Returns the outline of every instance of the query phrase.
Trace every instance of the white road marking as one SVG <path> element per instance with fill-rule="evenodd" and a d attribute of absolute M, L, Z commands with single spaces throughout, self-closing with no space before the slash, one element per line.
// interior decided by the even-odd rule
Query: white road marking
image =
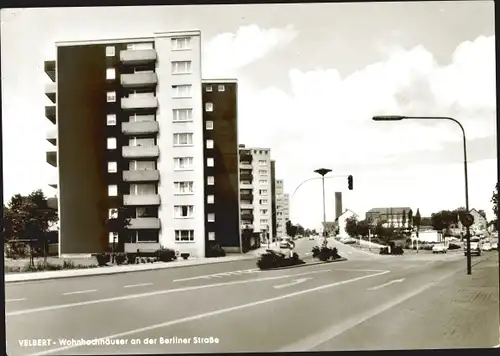
<path fill-rule="evenodd" d="M 185 278 L 173 280 L 173 282 L 177 282 L 194 280 L 199 279 L 206 279 L 214 277 L 219 278 L 224 275 L 228 275 L 230 273 L 236 274 L 251 273 L 255 273 L 260 271 L 257 269 L 251 269 L 249 270 L 234 271 L 221 273 L 207 275 Z"/>
<path fill-rule="evenodd" d="M 358 269 L 352 268 L 354 269 L 334 269 L 337 271 L 351 271 L 368 272 L 382 272 L 386 270 L 369 269 Z"/>
<path fill-rule="evenodd" d="M 95 290 L 86 290 L 71 292 L 63 293 L 63 295 L 70 295 L 79 294 L 83 294 L 90 293 L 98 291 L 94 289 Z"/>
<path fill-rule="evenodd" d="M 286 352 L 309 351 L 329 341 L 351 329 L 364 322 L 398 305 L 415 296 L 440 283 L 441 280 L 446 279 L 455 274 L 456 270 L 442 277 L 439 281 L 435 281 L 422 286 L 412 291 L 402 295 L 365 313 L 361 313 L 353 316 L 345 321 L 340 323 L 335 323 L 330 327 L 321 332 L 317 332 L 308 337 L 273 352 Z M 377 274 L 371 276 L 375 277 Z"/>
<path fill-rule="evenodd" d="M 126 285 L 122 288 L 132 288 L 136 287 L 149 286 L 154 284 L 152 283 L 142 283 L 140 284 Z"/>
<path fill-rule="evenodd" d="M 161 323 L 131 330 L 116 334 L 102 337 L 95 340 L 101 340 L 123 338 L 132 335 L 179 324 L 206 318 L 239 310 L 279 301 L 301 295 L 351 283 L 361 280 L 378 276 L 384 274 L 389 273 L 389 271 L 383 271 L 378 273 L 367 275 L 316 287 L 271 298 L 223 309 L 216 310 L 211 312 L 204 313 Z M 81 346 L 76 346 L 70 345 L 40 352 L 33 354 L 29 356 L 37 356 L 48 355 L 53 353 L 78 348 Z"/>
<path fill-rule="evenodd" d="M 275 289 L 279 289 L 287 287 L 292 286 L 306 282 L 306 281 L 311 279 L 311 277 L 307 277 L 305 278 L 297 279 L 293 281 L 290 283 L 274 286 Z"/>
<path fill-rule="evenodd" d="M 332 270 L 328 269 L 326 270 L 320 270 L 288 275 L 268 277 L 245 280 L 226 282 L 195 286 L 173 289 L 162 290 L 138 294 L 134 294 L 122 296 L 101 299 L 86 301 L 64 304 L 44 307 L 14 311 L 6 313 L 6 316 L 13 316 L 29 314 L 40 312 L 63 309 L 81 306 L 113 302 L 124 300 L 135 299 L 153 296 L 163 295 L 172 293 L 190 291 L 218 287 L 265 281 L 281 279 L 311 274 L 328 272 Z"/>
<path fill-rule="evenodd" d="M 4 301 L 6 302 L 10 302 L 23 301 L 28 299 L 26 298 L 18 298 L 14 299 L 8 299 Z"/>
<path fill-rule="evenodd" d="M 378 290 L 390 285 L 397 283 L 401 283 L 406 279 L 404 278 L 401 279 L 393 280 L 381 285 L 369 288 L 367 290 L 371 291 Z"/>

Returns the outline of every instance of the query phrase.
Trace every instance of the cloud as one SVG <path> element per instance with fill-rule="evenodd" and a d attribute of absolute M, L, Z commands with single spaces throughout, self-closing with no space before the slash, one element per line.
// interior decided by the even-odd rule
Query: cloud
<path fill-rule="evenodd" d="M 261 59 L 274 50 L 290 43 L 297 37 L 298 33 L 291 25 L 284 28 L 277 28 L 263 29 L 256 25 L 241 26 L 236 33 L 224 33 L 218 35 L 207 43 L 203 49 L 203 75 L 206 77 L 226 77 L 235 73 L 235 70 Z"/>

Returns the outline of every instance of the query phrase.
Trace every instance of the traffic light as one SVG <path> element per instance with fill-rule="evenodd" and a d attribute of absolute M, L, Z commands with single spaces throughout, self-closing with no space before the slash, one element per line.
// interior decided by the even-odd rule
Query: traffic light
<path fill-rule="evenodd" d="M 348 188 L 349 190 L 353 190 L 353 177 L 354 176 L 350 175 L 348 177 Z"/>

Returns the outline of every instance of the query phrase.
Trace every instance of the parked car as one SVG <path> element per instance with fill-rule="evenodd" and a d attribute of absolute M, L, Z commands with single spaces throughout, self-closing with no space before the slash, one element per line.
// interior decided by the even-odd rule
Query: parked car
<path fill-rule="evenodd" d="M 340 242 L 344 244 L 353 244 L 357 242 L 357 240 L 349 237 L 345 237 L 340 239 Z"/>
<path fill-rule="evenodd" d="M 311 235 L 309 236 L 309 240 L 315 240 L 315 236 Z"/>
<path fill-rule="evenodd" d="M 447 253 L 448 249 L 448 247 L 443 243 L 437 243 L 439 244 L 435 244 L 432 248 L 432 253 Z"/>
<path fill-rule="evenodd" d="M 480 239 L 477 237 L 471 237 L 470 243 L 470 247 L 471 255 L 475 255 L 480 256 L 481 254 L 481 244 L 482 246 Z M 467 256 L 467 243 L 465 243 L 464 246 L 464 255 Z"/>
<path fill-rule="evenodd" d="M 289 237 L 282 237 L 280 240 L 280 242 L 279 247 L 283 249 L 292 248 L 293 248 L 295 244 L 291 240 Z"/>
<path fill-rule="evenodd" d="M 494 250 L 498 249 L 498 243 L 497 241 L 493 241 L 491 244 L 493 250 L 494 248 Z"/>
<path fill-rule="evenodd" d="M 491 244 L 490 242 L 486 242 L 482 244 L 482 251 L 491 251 L 493 249 Z"/>

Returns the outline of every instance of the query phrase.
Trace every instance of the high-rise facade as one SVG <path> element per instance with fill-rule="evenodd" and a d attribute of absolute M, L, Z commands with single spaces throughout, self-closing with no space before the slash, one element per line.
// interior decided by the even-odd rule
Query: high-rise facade
<path fill-rule="evenodd" d="M 271 160 L 271 170 L 270 168 L 271 176 L 271 201 L 272 199 L 271 206 L 271 227 L 273 239 L 276 239 L 278 235 L 277 234 L 277 194 L 276 169 L 276 162 L 273 160 Z"/>
<path fill-rule="evenodd" d="M 284 180 L 276 180 L 276 212 L 277 222 L 276 220 L 277 227 L 277 231 L 278 237 L 286 236 L 286 223 L 289 219 L 289 195 L 284 193 Z"/>
<path fill-rule="evenodd" d="M 47 138 L 56 148 L 47 153 L 47 161 L 58 169 L 58 182 L 52 185 L 58 189 L 58 206 L 60 222 L 59 254 L 95 253 L 107 251 L 113 235 L 106 221 L 118 211 L 120 218 L 131 218 L 126 230 L 118 235 L 118 248 L 126 251 L 163 246 L 198 256 L 205 256 L 207 241 L 217 237 L 217 227 L 210 224 L 213 216 L 206 213 L 210 189 L 205 189 L 212 180 L 208 167 L 208 159 L 216 160 L 205 144 L 209 136 L 204 115 L 201 67 L 201 35 L 199 31 L 155 33 L 153 37 L 57 43 L 57 60 L 45 62 L 45 70 L 53 82 L 45 90 L 54 105 L 45 107 L 46 116 L 55 126 Z M 222 140 L 229 139 L 237 150 L 236 135 L 232 128 L 222 135 L 223 129 L 212 138 L 215 147 Z"/>
<path fill-rule="evenodd" d="M 251 226 L 254 234 L 259 234 L 261 240 L 267 242 L 267 237 L 272 241 L 274 236 L 272 226 L 272 191 L 271 168 L 271 150 L 268 148 L 248 148 L 240 144 L 239 154 L 240 158 L 240 197 L 241 221 L 242 229 Z"/>

